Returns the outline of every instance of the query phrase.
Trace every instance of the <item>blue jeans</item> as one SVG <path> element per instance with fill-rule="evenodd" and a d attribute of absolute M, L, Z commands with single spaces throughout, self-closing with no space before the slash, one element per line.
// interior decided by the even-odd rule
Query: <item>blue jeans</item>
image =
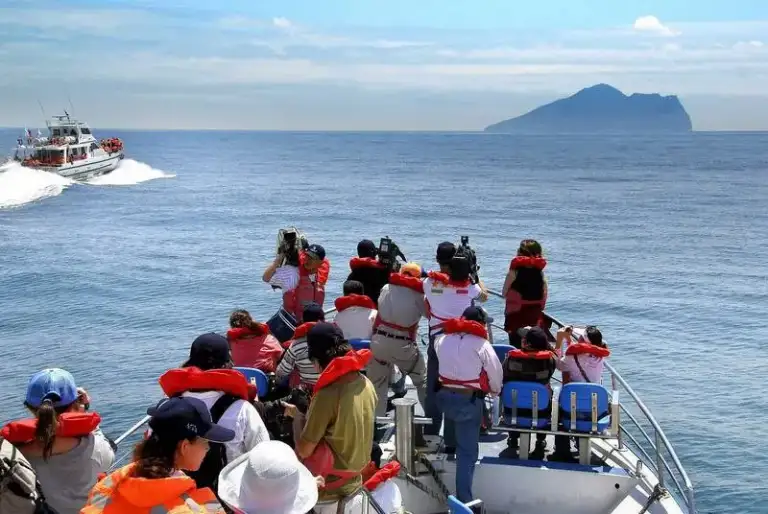
<path fill-rule="evenodd" d="M 456 392 L 443 388 L 436 395 L 437 404 L 444 415 L 446 420 L 445 441 L 446 445 L 455 444 L 456 448 L 456 495 L 459 500 L 465 503 L 472 501 L 472 483 L 475 466 L 479 453 L 479 440 L 482 418 L 483 400 L 472 395 Z M 451 436 L 454 440 L 450 442 L 448 425 L 452 425 Z"/>
<path fill-rule="evenodd" d="M 430 336 L 429 344 L 427 352 L 427 359 L 426 396 L 424 408 L 425 417 L 432 417 L 432 424 L 424 426 L 424 435 L 439 435 L 440 430 L 442 423 L 442 413 L 436 401 L 436 389 L 439 375 L 438 370 L 438 361 L 436 353 L 434 349 L 434 337 Z"/>

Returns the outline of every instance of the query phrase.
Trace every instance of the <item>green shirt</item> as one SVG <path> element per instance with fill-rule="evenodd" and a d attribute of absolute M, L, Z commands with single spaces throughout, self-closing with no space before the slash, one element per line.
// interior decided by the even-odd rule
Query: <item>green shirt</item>
<path fill-rule="evenodd" d="M 317 443 L 324 439 L 332 451 L 335 458 L 334 469 L 350 471 L 362 470 L 370 461 L 374 430 L 375 412 L 377 401 L 377 395 L 371 382 L 363 374 L 355 373 L 319 390 L 312 399 L 301 438 L 306 442 Z M 320 492 L 320 501 L 348 495 L 361 486 L 363 480 L 359 477 L 342 487 L 332 490 L 332 494 Z"/>

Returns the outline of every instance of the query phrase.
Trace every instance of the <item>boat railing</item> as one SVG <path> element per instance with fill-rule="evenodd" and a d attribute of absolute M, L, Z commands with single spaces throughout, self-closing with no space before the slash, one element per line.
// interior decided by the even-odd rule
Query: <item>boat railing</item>
<path fill-rule="evenodd" d="M 667 436 L 649 409 L 626 380 L 610 363 L 606 361 L 605 370 L 613 391 L 620 391 L 620 399 L 625 398 L 619 403 L 623 421 L 619 423 L 618 446 L 620 451 L 630 448 L 641 462 L 654 471 L 661 491 L 670 490 L 677 500 L 685 505 L 685 511 L 689 514 L 696 514 L 694 491 L 694 486 Z M 114 442 L 119 445 L 129 439 L 149 421 L 149 416 L 145 416 L 117 438 Z M 561 321 L 545 312 L 545 320 L 559 328 L 566 326 Z M 117 467 L 131 452 L 130 449 L 114 462 L 113 469 Z M 487 290 L 491 296 L 503 299 L 503 295 L 495 290 Z M 504 331 L 502 326 L 492 322 L 491 327 Z M 335 312 L 335 307 L 325 310 L 326 316 Z"/>
<path fill-rule="evenodd" d="M 610 363 L 605 361 L 605 372 L 613 391 L 619 391 L 621 418 L 618 435 L 618 444 L 620 452 L 629 447 L 643 463 L 655 472 L 660 488 L 670 490 L 677 500 L 685 505 L 685 511 L 689 514 L 695 514 L 694 486 L 668 438 L 653 414 L 626 380 Z M 559 328 L 566 326 L 561 321 L 545 312 L 545 321 Z M 488 290 L 491 296 L 503 299 L 503 295 L 496 291 Z M 503 326 L 493 323 L 493 327 L 503 330 Z"/>

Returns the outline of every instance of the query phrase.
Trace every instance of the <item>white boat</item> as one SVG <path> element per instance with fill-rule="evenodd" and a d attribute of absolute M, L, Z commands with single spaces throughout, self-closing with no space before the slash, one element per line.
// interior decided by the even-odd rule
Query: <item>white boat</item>
<path fill-rule="evenodd" d="M 19 138 L 12 159 L 26 167 L 54 173 L 73 180 L 85 180 L 114 171 L 124 157 L 122 141 L 118 138 L 105 139 L 98 142 L 87 123 L 72 118 L 65 110 L 65 115 L 55 116 L 46 121 L 49 134 L 44 137 L 38 130 L 38 137 L 33 137 L 31 131 L 27 130 L 25 136 Z"/>
<path fill-rule="evenodd" d="M 605 387 L 594 384 L 578 384 L 592 387 L 585 406 L 579 398 L 578 407 L 588 428 L 570 431 L 565 428 L 558 404 L 576 402 L 569 389 L 554 387 L 552 415 L 543 428 L 533 429 L 496 415 L 497 423 L 481 436 L 479 458 L 474 472 L 473 493 L 477 499 L 466 506 L 454 498 L 455 458 L 443 452 L 442 437 L 427 438 L 427 446 L 416 448 L 415 435 L 419 425 L 432 421 L 423 417 L 412 384 L 405 398 L 393 400 L 394 416 L 376 420 L 388 425 L 379 441 L 383 451 L 382 464 L 394 459 L 402 465 L 400 474 L 395 480 L 401 493 L 405 511 L 414 514 L 432 514 L 437 513 L 472 514 L 477 511 L 495 514 L 696 514 L 693 485 L 667 437 L 649 409 L 615 368 L 606 362 Z M 547 446 L 551 452 L 555 434 L 577 437 L 581 441 L 578 464 L 529 459 L 527 445 L 533 433 L 547 434 Z M 357 494 L 346 498 L 344 507 L 363 504 L 353 512 L 386 514 L 366 490 L 362 488 Z M 500 457 L 510 431 L 520 432 L 520 453 L 513 458 Z M 495 328 L 505 344 L 494 345 L 498 354 L 504 355 L 509 349 L 503 327 L 489 322 L 490 339 Z M 116 440 L 122 444 L 149 419 L 145 417 Z M 545 314 L 546 323 L 555 329 L 564 325 L 552 316 Z M 497 401 L 487 404 L 493 413 L 500 413 Z M 607 407 L 608 415 L 598 414 L 600 401 Z M 506 402 L 514 401 L 515 396 L 507 395 Z M 369 342 L 362 341 L 358 347 L 365 347 Z M 502 297 L 499 293 L 491 291 L 492 296 Z M 124 458 L 131 453 L 126 447 Z"/>

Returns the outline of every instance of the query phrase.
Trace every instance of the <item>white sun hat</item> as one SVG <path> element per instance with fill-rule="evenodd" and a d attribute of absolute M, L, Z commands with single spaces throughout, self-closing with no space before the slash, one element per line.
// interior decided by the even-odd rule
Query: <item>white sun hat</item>
<path fill-rule="evenodd" d="M 231 507 L 248 514 L 306 514 L 314 507 L 318 499 L 318 489 L 315 479 L 306 467 L 300 463 L 292 448 L 280 441 L 264 441 L 228 464 L 220 473 L 218 484 L 218 494 L 221 500 Z"/>

